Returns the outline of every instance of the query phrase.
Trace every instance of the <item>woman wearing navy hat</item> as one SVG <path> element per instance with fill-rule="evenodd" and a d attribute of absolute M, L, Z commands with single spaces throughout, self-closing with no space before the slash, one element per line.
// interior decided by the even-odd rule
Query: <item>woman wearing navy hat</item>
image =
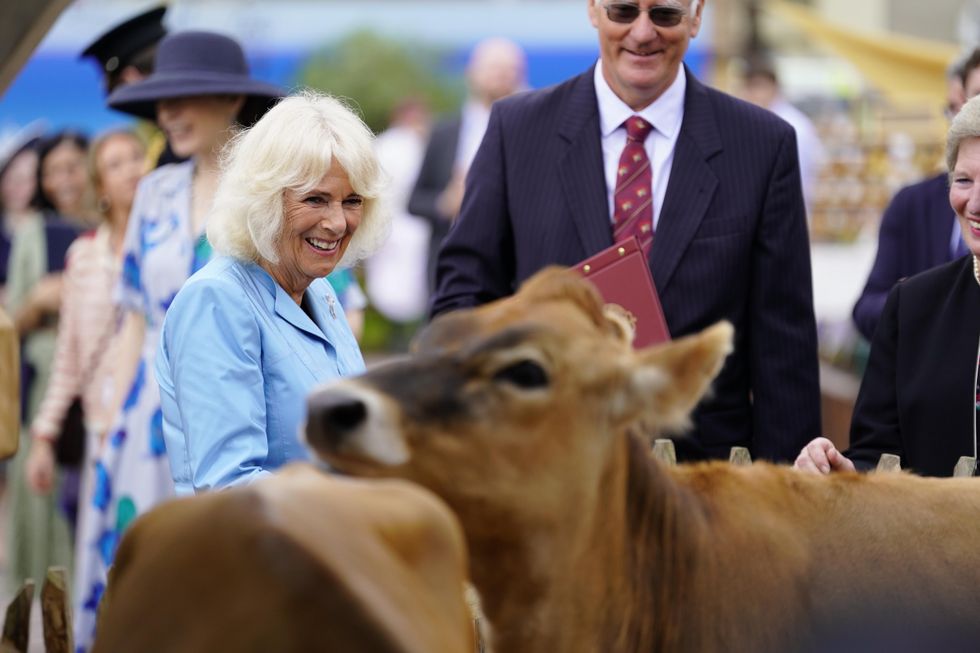
<path fill-rule="evenodd" d="M 142 81 L 117 88 L 107 99 L 109 107 L 143 118 L 154 119 L 167 136 L 176 155 L 189 158 L 184 163 L 165 165 L 146 176 L 139 185 L 124 240 L 122 277 L 114 297 L 125 313 L 119 335 L 121 352 L 108 392 L 110 409 L 120 407 L 95 463 L 93 496 L 86 498 L 90 508 L 80 515 L 77 548 L 75 631 L 76 650 L 87 650 L 92 640 L 97 606 L 118 541 L 131 520 L 173 494 L 174 488 L 163 440 L 159 390 L 152 370 L 164 315 L 183 282 L 210 259 L 211 249 L 205 235 L 205 223 L 219 178 L 219 154 L 238 124 L 250 125 L 282 94 L 278 87 L 252 79 L 240 45 L 231 38 L 211 32 L 189 31 L 169 34 L 158 45 L 153 73 Z"/>

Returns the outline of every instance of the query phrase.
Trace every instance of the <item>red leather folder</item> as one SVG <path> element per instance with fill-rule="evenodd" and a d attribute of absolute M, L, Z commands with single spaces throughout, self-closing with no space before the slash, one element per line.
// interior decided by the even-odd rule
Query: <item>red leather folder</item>
<path fill-rule="evenodd" d="M 670 335 L 646 258 L 636 238 L 632 237 L 614 245 L 577 264 L 573 269 L 594 284 L 606 302 L 620 305 L 630 313 L 635 320 L 634 348 L 638 349 L 670 340 Z"/>

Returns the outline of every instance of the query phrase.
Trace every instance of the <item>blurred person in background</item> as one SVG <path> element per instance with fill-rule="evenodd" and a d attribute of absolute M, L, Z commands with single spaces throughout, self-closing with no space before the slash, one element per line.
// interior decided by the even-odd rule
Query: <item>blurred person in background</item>
<path fill-rule="evenodd" d="M 90 58 L 98 63 L 103 79 L 103 85 L 107 95 L 119 88 L 142 80 L 152 73 L 157 44 L 167 33 L 163 20 L 167 10 L 165 5 L 156 7 L 130 18 L 104 32 L 85 48 L 79 58 Z M 147 169 L 170 163 L 178 162 L 182 159 L 174 154 L 162 132 L 150 121 L 140 122 L 138 131 L 148 142 Z"/>
<path fill-rule="evenodd" d="M 162 22 L 168 7 L 160 6 L 151 9 L 128 19 L 104 32 L 82 51 L 80 58 L 92 58 L 100 65 L 105 91 L 107 95 L 122 86 L 143 80 L 152 72 L 157 43 L 167 34 Z"/>
<path fill-rule="evenodd" d="M 890 202 L 881 219 L 876 257 L 865 286 L 852 311 L 853 321 L 862 336 L 871 342 L 890 290 L 900 280 L 967 254 L 967 249 L 961 234 L 960 224 L 950 206 L 949 197 L 949 172 L 944 170 L 931 177 L 901 189 Z M 980 48 L 976 48 L 965 60 L 950 67 L 945 110 L 950 120 L 957 114 L 964 101 L 980 93 Z"/>
<path fill-rule="evenodd" d="M 396 327 L 389 344 L 392 350 L 405 350 L 417 326 L 425 316 L 429 297 L 429 250 L 432 228 L 427 220 L 411 214 L 408 209 L 409 200 L 417 179 L 428 140 L 431 119 L 427 106 L 420 99 L 408 98 L 397 105 L 391 115 L 390 126 L 375 139 L 375 151 L 390 180 L 388 194 L 393 214 L 390 236 L 378 252 L 365 262 L 366 290 L 372 306 Z"/>
<path fill-rule="evenodd" d="M 774 65 L 769 61 L 759 58 L 749 60 L 743 75 L 743 92 L 745 99 L 774 113 L 792 126 L 796 134 L 802 184 L 805 201 L 809 210 L 820 171 L 826 161 L 826 153 L 816 128 L 808 116 L 784 98 Z"/>
<path fill-rule="evenodd" d="M 113 297 L 123 312 L 115 368 L 109 373 L 114 385 L 107 405 L 109 430 L 95 465 L 92 495 L 81 499 L 92 502 L 92 526 L 86 525 L 78 543 L 78 571 L 75 589 L 75 644 L 84 652 L 91 644 L 97 607 L 118 540 L 133 518 L 173 495 L 173 483 L 164 445 L 159 392 L 153 370 L 164 315 L 184 281 L 208 262 L 212 251 L 205 235 L 205 224 L 219 179 L 219 154 L 238 126 L 251 124 L 281 94 L 278 88 L 251 78 L 241 45 L 227 36 L 209 32 L 189 31 L 168 34 L 158 45 L 153 73 L 144 80 L 117 88 L 108 98 L 108 106 L 144 119 L 155 119 L 178 156 L 188 157 L 187 162 L 163 166 L 147 175 L 139 184 L 123 243 L 121 278 Z"/>
<path fill-rule="evenodd" d="M 54 496 L 38 496 L 29 491 L 25 476 L 25 466 L 30 444 L 29 427 L 36 414 L 47 387 L 54 361 L 66 253 L 78 234 L 78 226 L 63 219 L 55 210 L 78 210 L 87 193 L 88 183 L 84 160 L 88 142 L 84 136 L 67 130 L 42 139 L 38 146 L 38 172 L 33 206 L 35 210 L 22 221 L 14 236 L 8 267 L 6 303 L 22 342 L 22 423 L 21 447 L 10 465 L 8 482 L 10 505 L 7 533 L 10 562 L 9 581 L 14 589 L 27 578 L 43 578 L 48 565 L 71 566 L 71 541 L 69 525 Z M 52 482 L 60 487 L 61 478 L 59 474 Z M 77 179 L 78 165 L 84 178 Z"/>
<path fill-rule="evenodd" d="M 31 134 L 26 136 L 15 136 L 4 148 L 5 152 L 0 153 L 0 304 L 4 304 L 4 289 L 6 285 L 8 264 L 13 237 L 20 225 L 29 220 L 37 211 L 32 202 L 36 192 L 38 159 L 37 150 L 38 138 Z"/>
<path fill-rule="evenodd" d="M 795 462 L 795 468 L 818 473 L 874 469 L 883 453 L 901 456 L 902 468 L 926 476 L 951 476 L 961 456 L 978 457 L 977 436 L 980 425 L 980 364 L 978 360 L 980 332 L 980 97 L 968 100 L 952 122 L 947 139 L 946 160 L 950 185 L 946 200 L 957 218 L 968 255 L 897 282 L 890 290 L 874 334 L 868 363 L 856 401 L 851 424 L 849 449 L 843 454 L 826 438 L 816 438 L 802 449 Z"/>
<path fill-rule="evenodd" d="M 460 113 L 435 123 L 429 139 L 415 186 L 409 199 L 408 213 L 427 219 L 431 226 L 428 269 L 429 289 L 434 290 L 436 257 L 442 242 L 459 212 L 463 196 L 465 178 L 486 131 L 493 103 L 526 88 L 526 55 L 518 44 L 504 38 L 494 37 L 481 41 L 473 48 L 466 69 L 468 94 Z"/>
<path fill-rule="evenodd" d="M 307 393 L 317 384 L 364 371 L 363 358 L 335 294 L 324 277 L 374 251 L 387 231 L 387 218 L 380 197 L 386 180 L 372 149 L 373 134 L 351 110 L 331 96 L 308 92 L 284 99 L 230 146 L 207 234 L 219 255 L 183 285 L 164 321 L 156 367 L 163 407 L 164 437 L 177 492 L 181 496 L 254 482 L 290 461 L 310 458 L 300 435 L 305 414 Z"/>
<path fill-rule="evenodd" d="M 44 211 L 52 212 L 76 227 L 80 231 L 96 226 L 99 219 L 95 210 L 87 167 L 89 139 L 82 133 L 66 130 L 42 141 L 39 148 L 38 185 L 36 203 Z"/>
<path fill-rule="evenodd" d="M 90 171 L 103 220 L 97 229 L 80 236 L 68 250 L 53 371 L 42 402 L 29 429 L 32 437 L 27 463 L 27 483 L 33 491 L 42 495 L 50 493 L 54 487 L 56 467 L 54 447 L 71 404 L 76 397 L 81 397 L 87 438 L 85 450 L 87 459 L 93 459 L 101 445 L 100 436 L 105 430 L 104 397 L 107 380 L 106 374 L 112 363 L 112 337 L 118 324 L 117 313 L 112 302 L 112 291 L 118 280 L 121 263 L 122 242 L 139 179 L 142 175 L 145 150 L 140 140 L 130 131 L 114 131 L 102 136 L 93 144 Z M 80 471 L 85 475 L 84 488 L 91 485 L 92 464 L 83 464 L 81 470 L 66 470 L 65 495 L 62 501 L 72 524 L 79 494 L 77 477 Z"/>

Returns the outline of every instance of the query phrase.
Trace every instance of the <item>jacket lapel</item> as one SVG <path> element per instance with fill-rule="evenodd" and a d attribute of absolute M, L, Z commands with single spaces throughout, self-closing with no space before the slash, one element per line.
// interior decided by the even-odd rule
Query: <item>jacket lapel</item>
<path fill-rule="evenodd" d="M 713 111 L 706 90 L 685 67 L 684 72 L 688 76 L 683 121 L 675 149 L 669 182 L 650 254 L 651 271 L 659 292 L 664 292 L 684 253 L 702 221 L 718 186 L 718 178 L 708 164 L 710 157 L 722 150 L 722 143 Z"/>
<path fill-rule="evenodd" d="M 598 106 L 593 81 L 594 67 L 577 78 L 559 120 L 558 135 L 568 143 L 568 149 L 558 164 L 563 193 L 568 200 L 567 205 L 569 216 L 577 232 L 586 256 L 612 246 L 612 235 L 603 169 L 603 157 L 598 122 Z"/>
<path fill-rule="evenodd" d="M 277 286 L 276 288 L 275 307 L 275 312 L 282 318 L 296 328 L 324 342 L 328 342 L 324 334 L 307 314 L 303 310 L 286 292 Z"/>

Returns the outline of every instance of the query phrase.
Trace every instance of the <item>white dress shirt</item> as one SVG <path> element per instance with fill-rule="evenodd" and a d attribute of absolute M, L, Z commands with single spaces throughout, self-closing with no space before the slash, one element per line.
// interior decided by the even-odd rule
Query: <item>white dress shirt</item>
<path fill-rule="evenodd" d="M 623 124 L 630 116 L 639 115 L 650 123 L 653 127 L 644 144 L 651 166 L 652 177 L 653 221 L 655 230 L 658 223 L 669 180 L 675 148 L 683 118 L 686 87 L 686 77 L 682 67 L 675 80 L 660 97 L 641 111 L 634 111 L 613 92 L 602 74 L 602 59 L 595 67 L 594 79 L 598 106 L 610 222 L 614 212 L 614 194 L 620 157 L 626 144 L 626 130 Z"/>
<path fill-rule="evenodd" d="M 461 126 L 455 161 L 455 167 L 464 172 L 468 170 L 482 141 L 488 125 L 490 114 L 490 108 L 472 99 L 466 102 L 461 111 Z"/>

